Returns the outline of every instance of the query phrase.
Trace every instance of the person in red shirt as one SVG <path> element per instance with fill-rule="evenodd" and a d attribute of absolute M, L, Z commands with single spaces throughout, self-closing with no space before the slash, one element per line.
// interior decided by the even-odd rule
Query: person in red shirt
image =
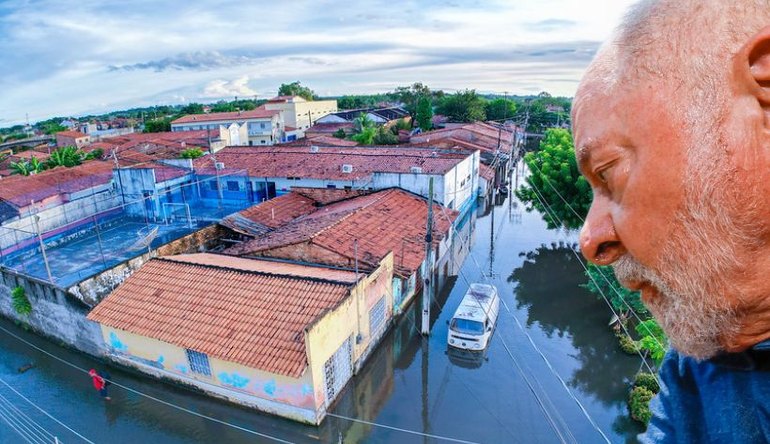
<path fill-rule="evenodd" d="M 103 377 L 99 375 L 99 374 L 95 369 L 91 369 L 88 374 L 91 376 L 94 387 L 99 392 L 100 396 L 106 400 L 112 399 L 108 396 L 107 387 L 107 383 Z"/>

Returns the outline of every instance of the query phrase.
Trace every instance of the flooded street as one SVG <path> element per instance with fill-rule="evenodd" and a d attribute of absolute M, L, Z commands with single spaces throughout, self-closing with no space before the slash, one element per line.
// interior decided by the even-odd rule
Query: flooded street
<path fill-rule="evenodd" d="M 425 341 L 419 334 L 419 303 L 414 305 L 393 328 L 362 370 L 347 387 L 320 428 L 306 426 L 213 400 L 174 386 L 153 381 L 116 369 L 109 370 L 115 382 L 188 411 L 179 409 L 116 386 L 110 387 L 112 400 L 104 403 L 98 396 L 85 373 L 40 352 L 10 334 L 16 335 L 83 370 L 104 365 L 30 334 L 7 321 L 0 321 L 0 379 L 88 440 L 101 443 L 218 443 L 273 442 L 273 438 L 291 442 L 399 443 L 448 442 L 445 438 L 468 442 L 501 443 L 603 442 L 602 432 L 612 442 L 630 441 L 641 429 L 628 418 L 625 401 L 629 381 L 641 366 L 639 358 L 623 354 L 607 326 L 611 315 L 607 305 L 580 286 L 586 281 L 580 264 L 565 243 L 575 242 L 574 236 L 548 229 L 538 213 L 525 213 L 520 204 L 505 199 L 492 211 L 480 207 L 476 218 L 466 222 L 475 225 L 470 253 L 465 259 L 458 277 L 451 279 L 434 301 L 431 336 Z M 471 282 L 495 283 L 503 303 L 491 343 L 483 359 L 471 359 L 446 350 L 447 323 Z M 86 442 L 33 407 L 0 382 L 0 415 L 25 415 L 65 443 Z M 0 418 L 0 443 L 26 442 Z M 50 437 L 27 421 L 28 435 Z M 35 366 L 22 374 L 17 369 L 31 362 Z M 195 413 L 237 426 L 226 425 L 199 416 Z"/>

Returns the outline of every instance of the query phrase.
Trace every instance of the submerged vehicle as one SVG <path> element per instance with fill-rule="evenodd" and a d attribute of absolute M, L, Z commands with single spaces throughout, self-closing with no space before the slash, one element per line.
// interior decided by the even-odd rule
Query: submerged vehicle
<path fill-rule="evenodd" d="M 497 321 L 500 301 L 496 287 L 492 285 L 473 283 L 466 294 L 449 322 L 448 345 L 456 348 L 474 351 L 481 351 L 487 347 Z"/>

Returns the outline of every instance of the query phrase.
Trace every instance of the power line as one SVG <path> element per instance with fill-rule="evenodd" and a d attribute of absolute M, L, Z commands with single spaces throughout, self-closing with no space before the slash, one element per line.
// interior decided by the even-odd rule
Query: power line
<path fill-rule="evenodd" d="M 243 427 L 215 418 L 202 414 L 170 402 L 162 400 L 112 380 L 104 378 L 114 385 L 133 393 L 152 400 L 167 406 L 229 427 L 248 433 L 278 442 L 288 444 L 295 444 L 290 441 L 288 441 Z M 88 370 L 82 368 L 41 348 L 0 326 L 0 330 L 33 348 L 66 365 L 86 374 L 88 374 Z"/>
<path fill-rule="evenodd" d="M 83 440 L 91 444 L 94 442 L 88 439 L 59 420 L 47 412 L 32 401 L 16 390 L 14 388 L 1 378 L 0 379 L 0 383 L 4 384 L 8 388 L 21 398 L 30 404 L 49 418 L 51 419 Z"/>
<path fill-rule="evenodd" d="M 42 426 L 36 422 L 24 412 L 18 408 L 7 398 L 4 395 L 0 394 L 0 406 L 4 406 L 11 411 L 10 413 L 17 418 L 27 423 L 34 429 L 39 433 L 49 436 L 51 439 L 55 439 L 54 435 L 47 430 Z"/>
<path fill-rule="evenodd" d="M 0 404 L 0 418 L 6 421 L 10 427 L 29 443 L 44 443 L 49 440 L 41 433 L 32 426 L 27 424 L 4 404 Z M 36 424 L 24 415 L 22 417 L 36 425 Z"/>
<path fill-rule="evenodd" d="M 612 305 L 609 299 L 603 292 L 593 276 L 588 271 L 588 269 L 579 253 L 570 247 L 570 250 L 576 258 L 588 276 L 595 285 L 603 299 L 607 304 L 614 316 L 620 319 L 620 317 Z M 533 189 L 535 192 L 537 198 L 544 207 L 550 216 L 562 224 L 562 222 L 555 214 L 542 195 L 537 187 L 533 185 Z M 656 379 L 657 380 L 656 372 L 654 372 L 642 353 L 637 349 L 637 353 L 641 357 L 642 362 Z M 631 337 L 626 326 L 621 322 L 620 325 L 623 330 L 628 337 Z"/>
<path fill-rule="evenodd" d="M 437 435 L 420 432 L 402 428 L 387 425 L 363 420 L 327 412 L 327 416 L 331 416 L 336 418 L 355 422 L 365 424 L 376 427 L 384 428 L 415 435 L 446 441 L 467 444 L 480 444 L 477 442 L 464 440 L 460 439 Z"/>
<path fill-rule="evenodd" d="M 647 332 L 652 339 L 656 342 L 659 347 L 666 348 L 657 338 L 648 327 L 644 324 L 641 318 L 621 294 L 601 269 L 597 269 L 597 270 L 607 284 L 616 294 L 621 301 L 632 314 L 639 322 Z M 581 222 L 585 224 L 585 219 L 576 211 L 551 182 L 546 175 L 544 175 L 538 166 L 534 162 L 533 165 L 551 188 Z M 557 218 L 560 224 L 562 224 L 561 220 Z M 585 273 L 589 274 L 587 268 Z M 533 188 L 536 187 L 532 184 Z"/>

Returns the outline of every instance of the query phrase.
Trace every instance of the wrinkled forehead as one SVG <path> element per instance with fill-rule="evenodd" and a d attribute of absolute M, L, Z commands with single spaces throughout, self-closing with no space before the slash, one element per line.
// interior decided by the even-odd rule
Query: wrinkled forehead
<path fill-rule="evenodd" d="M 608 42 L 601 47 L 593 60 L 587 69 L 578 87 L 575 97 L 572 110 L 573 116 L 573 120 L 576 118 L 583 103 L 598 95 L 606 95 L 615 91 L 620 83 L 624 71 L 622 62 L 619 57 L 620 53 L 617 45 L 613 42 Z"/>

